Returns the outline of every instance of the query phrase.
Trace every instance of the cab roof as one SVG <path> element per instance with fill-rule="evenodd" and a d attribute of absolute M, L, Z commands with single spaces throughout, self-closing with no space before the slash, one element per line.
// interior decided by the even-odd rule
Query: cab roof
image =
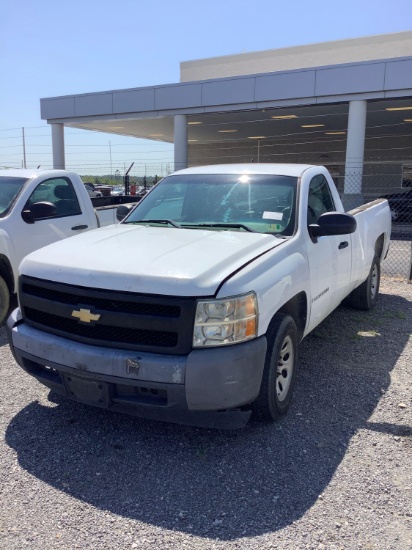
<path fill-rule="evenodd" d="M 300 164 L 255 163 L 244 163 L 240 164 L 225 164 L 194 167 L 181 170 L 173 173 L 173 175 L 180 174 L 184 175 L 197 174 L 266 174 L 299 177 L 308 169 L 314 167 L 314 165 Z"/>

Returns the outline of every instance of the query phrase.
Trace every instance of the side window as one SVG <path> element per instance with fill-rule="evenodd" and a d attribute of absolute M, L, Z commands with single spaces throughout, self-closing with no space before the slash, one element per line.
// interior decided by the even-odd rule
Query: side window
<path fill-rule="evenodd" d="M 72 184 L 68 178 L 52 178 L 38 185 L 31 195 L 24 208 L 30 208 L 31 205 L 38 202 L 50 202 L 56 206 L 56 217 L 70 216 L 82 214 L 77 197 Z"/>
<path fill-rule="evenodd" d="M 318 175 L 313 178 L 309 186 L 308 205 L 308 225 L 316 223 L 320 215 L 326 212 L 332 212 L 336 210 L 328 183 L 323 175 Z"/>

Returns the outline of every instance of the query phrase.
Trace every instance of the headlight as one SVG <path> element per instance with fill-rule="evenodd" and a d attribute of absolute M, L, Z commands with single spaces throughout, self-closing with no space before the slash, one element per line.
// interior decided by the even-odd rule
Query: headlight
<path fill-rule="evenodd" d="M 255 292 L 251 292 L 240 296 L 217 300 L 209 300 L 199 301 L 197 305 L 193 339 L 193 347 L 216 346 L 237 343 L 253 338 L 257 336 L 257 302 Z"/>

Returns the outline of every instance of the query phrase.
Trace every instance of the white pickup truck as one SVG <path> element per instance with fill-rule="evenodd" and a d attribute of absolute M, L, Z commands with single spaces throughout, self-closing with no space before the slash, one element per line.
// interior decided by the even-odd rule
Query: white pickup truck
<path fill-rule="evenodd" d="M 61 170 L 18 170 L 0 170 L 0 323 L 4 320 L 9 308 L 10 297 L 17 287 L 18 266 L 24 256 L 33 251 L 59 240 L 85 231 L 116 222 L 116 206 L 108 206 L 95 209 L 89 197 L 86 187 L 78 174 Z"/>
<path fill-rule="evenodd" d="M 297 371 L 298 343 L 346 298 L 356 308 L 371 309 L 378 298 L 381 259 L 388 253 L 391 218 L 387 200 L 377 200 L 346 214 L 329 172 L 323 167 L 306 165 L 236 164 L 184 169 L 164 179 L 117 225 L 84 234 L 27 255 L 20 266 L 19 306 L 8 319 L 9 344 L 19 365 L 48 388 L 81 402 L 150 418 L 215 427 L 243 427 L 253 411 L 262 419 L 275 420 L 289 409 Z"/>

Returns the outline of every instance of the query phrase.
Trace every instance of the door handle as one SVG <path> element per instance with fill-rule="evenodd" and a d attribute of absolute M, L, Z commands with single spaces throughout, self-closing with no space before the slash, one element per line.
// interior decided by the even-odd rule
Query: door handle
<path fill-rule="evenodd" d="M 79 230 L 83 230 L 88 228 L 88 225 L 80 225 L 76 226 L 73 226 L 71 229 L 75 231 Z"/>
<path fill-rule="evenodd" d="M 339 249 L 343 249 L 349 246 L 349 245 L 348 241 L 344 241 L 340 243 L 338 247 Z"/>

